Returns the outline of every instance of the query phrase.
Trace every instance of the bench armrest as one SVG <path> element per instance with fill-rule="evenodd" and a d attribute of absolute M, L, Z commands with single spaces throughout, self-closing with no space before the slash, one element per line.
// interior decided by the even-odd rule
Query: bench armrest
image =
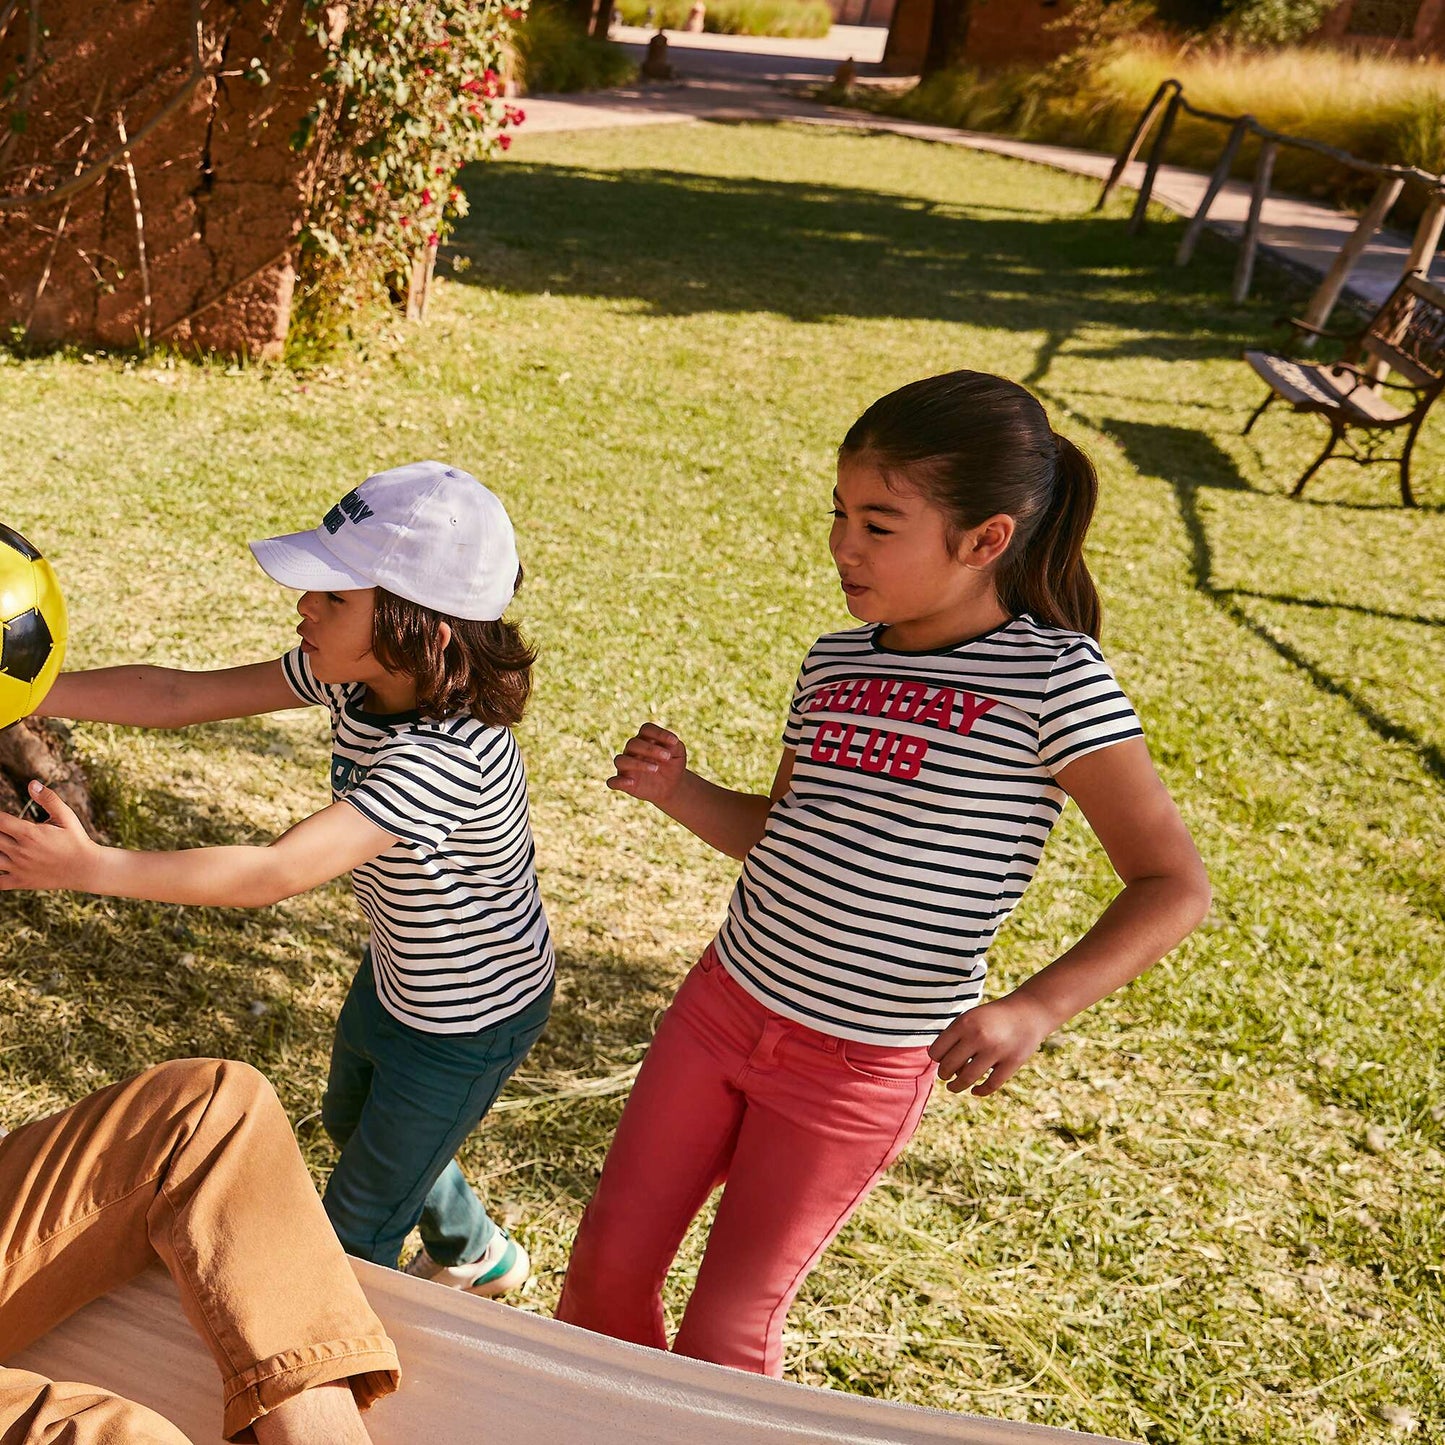
<path fill-rule="evenodd" d="M 1363 334 L 1362 328 L 1347 332 L 1333 331 L 1314 326 L 1298 318 L 1283 316 L 1276 318 L 1274 324 L 1278 326 L 1288 326 L 1299 333 L 1322 338 L 1349 342 L 1359 339 Z"/>

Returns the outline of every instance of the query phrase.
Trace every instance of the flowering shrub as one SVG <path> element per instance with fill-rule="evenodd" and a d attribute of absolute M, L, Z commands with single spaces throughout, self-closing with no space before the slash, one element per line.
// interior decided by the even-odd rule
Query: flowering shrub
<path fill-rule="evenodd" d="M 292 138 L 297 149 L 316 148 L 318 157 L 302 239 L 292 333 L 304 341 L 321 342 L 339 327 L 345 314 L 373 300 L 404 297 L 419 266 L 429 275 L 429 256 L 467 205 L 453 178 L 465 162 L 493 156 L 510 145 L 509 129 L 525 117 L 507 96 L 512 26 L 525 17 L 526 0 L 357 0 L 348 6 L 325 0 L 303 0 L 308 20 L 327 55 L 322 95 Z"/>

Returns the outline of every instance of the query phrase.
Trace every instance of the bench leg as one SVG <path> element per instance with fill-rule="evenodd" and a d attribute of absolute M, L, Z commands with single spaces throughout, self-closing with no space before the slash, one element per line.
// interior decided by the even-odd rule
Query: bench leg
<path fill-rule="evenodd" d="M 1323 451 L 1299 478 L 1291 492 L 1292 497 L 1300 496 L 1306 484 L 1315 473 L 1332 454 L 1343 433 L 1343 429 L 1332 421 L 1329 439 Z"/>
<path fill-rule="evenodd" d="M 1405 507 L 1414 507 L 1416 504 L 1411 487 L 1410 478 L 1410 467 L 1412 454 L 1419 430 L 1418 423 L 1410 429 L 1400 460 L 1400 484 L 1402 503 Z"/>
<path fill-rule="evenodd" d="M 1276 399 L 1277 395 L 1272 389 L 1261 404 L 1251 415 L 1240 435 L 1248 435 L 1255 423 L 1264 412 Z"/>

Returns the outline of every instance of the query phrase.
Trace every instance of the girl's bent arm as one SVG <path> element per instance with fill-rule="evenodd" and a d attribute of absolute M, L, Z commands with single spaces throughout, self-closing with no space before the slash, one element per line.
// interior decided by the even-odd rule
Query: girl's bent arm
<path fill-rule="evenodd" d="M 1205 869 L 1176 807 L 1154 769 L 1143 739 L 1131 739 L 1080 758 L 1059 771 L 1058 781 L 1080 806 L 1124 885 L 1093 926 L 1070 949 L 1003 998 L 965 1013 L 938 1036 L 930 1051 L 953 1092 L 972 1086 L 974 1094 L 991 1094 L 1007 1080 L 1048 1035 L 1072 1017 L 1140 975 L 1186 937 L 1207 913 L 1211 894 Z"/>
<path fill-rule="evenodd" d="M 650 723 L 644 725 L 614 760 L 616 771 L 607 786 L 651 802 L 711 846 L 732 857 L 742 860 L 763 835 L 769 810 L 790 788 L 795 753 L 790 749 L 784 749 L 769 796 L 739 792 L 715 784 L 686 768 L 686 748 L 675 734 Z"/>
<path fill-rule="evenodd" d="M 273 660 L 226 669 L 197 672 L 143 665 L 121 666 L 60 674 L 36 711 L 36 715 L 160 728 L 177 728 L 192 724 L 246 716 L 305 706 L 286 682 L 281 660 Z"/>
<path fill-rule="evenodd" d="M 385 852 L 397 841 L 394 835 L 371 822 L 346 802 L 338 802 L 301 821 L 268 845 L 207 847 L 171 852 L 141 852 L 100 846 L 90 839 L 72 812 L 52 790 L 32 782 L 30 796 L 50 815 L 48 823 L 34 824 L 0 813 L 0 890 L 62 888 L 98 894 L 180 904 L 252 907 L 269 905 L 330 880 Z"/>

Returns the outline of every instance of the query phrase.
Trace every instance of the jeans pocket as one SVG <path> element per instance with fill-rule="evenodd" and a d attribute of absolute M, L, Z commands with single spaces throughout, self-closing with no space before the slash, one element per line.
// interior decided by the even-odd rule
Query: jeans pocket
<path fill-rule="evenodd" d="M 722 970 L 723 966 L 714 944 L 710 942 L 694 966 L 697 972 L 703 976 Z"/>
<path fill-rule="evenodd" d="M 936 1066 L 925 1046 L 897 1047 L 866 1044 L 842 1039 L 837 1057 L 849 1073 L 886 1087 L 911 1088 Z"/>

